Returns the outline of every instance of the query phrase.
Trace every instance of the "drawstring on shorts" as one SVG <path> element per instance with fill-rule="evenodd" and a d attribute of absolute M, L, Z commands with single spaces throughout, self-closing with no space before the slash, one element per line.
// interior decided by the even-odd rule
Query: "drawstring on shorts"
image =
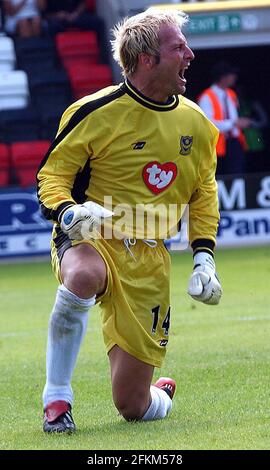
<path fill-rule="evenodd" d="M 124 243 L 127 250 L 131 256 L 135 259 L 136 259 L 130 247 L 136 245 L 137 239 L 135 238 L 126 238 L 128 239 L 124 239 Z M 155 248 L 157 245 L 157 241 L 153 239 L 143 239 L 142 241 L 148 246 L 152 248 Z"/>

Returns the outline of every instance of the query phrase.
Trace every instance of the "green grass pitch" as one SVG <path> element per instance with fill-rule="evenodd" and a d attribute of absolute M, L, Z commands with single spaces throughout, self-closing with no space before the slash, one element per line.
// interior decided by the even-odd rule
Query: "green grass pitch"
<path fill-rule="evenodd" d="M 155 377 L 162 375 L 175 377 L 178 386 L 171 415 L 163 421 L 143 423 L 126 423 L 117 413 L 112 403 L 108 362 L 103 345 L 98 308 L 92 310 L 87 336 L 82 347 L 74 377 L 73 386 L 75 392 L 74 417 L 79 431 L 73 436 L 45 435 L 42 431 L 42 412 L 41 397 L 45 372 L 45 353 L 48 319 L 53 303 L 57 284 L 50 270 L 49 262 L 22 264 L 0 265 L 0 303 L 1 307 L 0 330 L 0 449 L 88 449 L 103 450 L 127 449 L 136 450 L 235 449 L 269 449 L 270 443 L 269 411 L 270 407 L 269 391 L 270 315 L 269 299 L 270 255 L 268 247 L 218 251 L 215 258 L 225 294 L 219 307 L 206 306 L 192 301 L 186 293 L 187 282 L 192 268 L 191 254 L 184 252 L 172 255 L 172 316 L 171 333 L 167 356 L 161 371 L 156 370 Z"/>

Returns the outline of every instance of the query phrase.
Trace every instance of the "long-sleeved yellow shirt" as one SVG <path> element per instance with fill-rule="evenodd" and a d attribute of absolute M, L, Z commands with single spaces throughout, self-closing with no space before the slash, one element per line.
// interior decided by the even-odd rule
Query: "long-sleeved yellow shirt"
<path fill-rule="evenodd" d="M 185 205 L 189 203 L 189 235 L 191 244 L 205 245 L 200 240 L 208 240 L 212 248 L 214 246 L 219 218 L 217 192 L 217 187 L 215 179 L 216 157 L 215 148 L 219 132 L 206 117 L 197 105 L 182 96 L 172 96 L 166 104 L 152 101 L 136 90 L 128 81 L 121 85 L 106 88 L 92 95 L 85 97 L 71 105 L 63 114 L 57 135 L 42 163 L 37 174 L 38 186 L 38 195 L 42 211 L 46 218 L 58 222 L 63 210 L 71 204 L 92 200 L 102 205 L 109 202 L 115 212 L 114 223 L 124 232 L 126 237 L 147 238 L 167 238 L 180 220 Z M 172 207 L 170 215 L 167 208 Z M 130 217 L 130 207 L 133 213 Z"/>

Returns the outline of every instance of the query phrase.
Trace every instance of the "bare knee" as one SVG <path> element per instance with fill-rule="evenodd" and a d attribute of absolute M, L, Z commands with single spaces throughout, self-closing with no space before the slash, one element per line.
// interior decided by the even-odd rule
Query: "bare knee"
<path fill-rule="evenodd" d="M 92 248 L 88 246 L 80 246 L 73 247 L 65 252 L 61 266 L 61 272 L 64 285 L 72 292 L 81 298 L 89 298 L 104 291 L 106 286 L 106 268 L 103 260 L 99 254 Z"/>
<path fill-rule="evenodd" d="M 88 298 L 98 293 L 102 284 L 101 280 L 98 273 L 92 271 L 85 267 L 81 267 L 78 269 L 75 267 L 67 270 L 65 274 L 64 281 L 65 286 L 75 294 L 82 298 Z"/>

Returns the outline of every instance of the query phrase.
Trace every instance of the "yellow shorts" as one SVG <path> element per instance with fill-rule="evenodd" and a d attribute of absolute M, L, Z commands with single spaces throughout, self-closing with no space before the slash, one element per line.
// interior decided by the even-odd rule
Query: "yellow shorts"
<path fill-rule="evenodd" d="M 108 282 L 105 293 L 96 300 L 100 302 L 104 342 L 108 353 L 115 344 L 136 358 L 153 366 L 160 367 L 165 356 L 170 323 L 170 256 L 162 241 L 157 241 L 157 246 L 151 247 L 141 240 L 136 240 L 134 245 L 130 246 L 130 252 L 126 247 L 123 240 L 107 240 L 101 239 L 95 240 L 71 241 L 58 227 L 52 238 L 52 261 L 53 271 L 61 284 L 60 267 L 61 259 L 65 250 L 80 243 L 90 243 L 101 255 L 106 265 Z"/>

